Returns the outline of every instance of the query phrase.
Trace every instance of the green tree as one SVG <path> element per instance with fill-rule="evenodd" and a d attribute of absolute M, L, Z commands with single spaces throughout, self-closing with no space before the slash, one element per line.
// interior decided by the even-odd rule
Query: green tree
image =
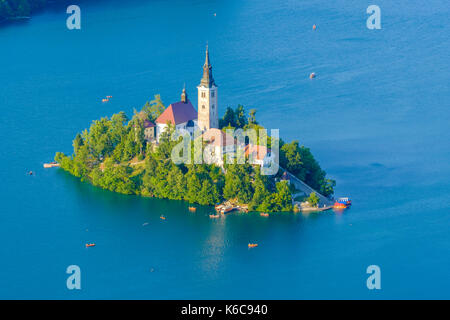
<path fill-rule="evenodd" d="M 319 203 L 320 199 L 316 193 L 314 192 L 312 192 L 308 198 L 305 200 L 313 207 L 317 207 Z"/>
<path fill-rule="evenodd" d="M 237 128 L 245 128 L 243 127 L 247 125 L 247 119 L 245 109 L 243 105 L 238 105 L 238 106 L 235 111 L 236 125 Z"/>
<path fill-rule="evenodd" d="M 74 153 L 76 156 L 78 148 L 84 145 L 84 142 L 82 136 L 78 132 L 74 140 L 73 141 L 73 147 Z"/>
<path fill-rule="evenodd" d="M 280 163 L 282 167 L 283 167 L 291 173 L 298 177 L 300 180 L 304 180 L 306 175 L 306 171 L 303 165 L 301 154 L 301 152 L 298 141 L 293 141 L 290 143 L 282 145 L 280 151 Z"/>
<path fill-rule="evenodd" d="M 157 119 L 162 113 L 165 109 L 165 107 L 163 103 L 159 94 L 156 94 L 153 100 L 145 104 L 142 110 L 148 114 L 149 120 L 153 121 Z"/>
<path fill-rule="evenodd" d="M 186 194 L 186 180 L 181 170 L 175 165 L 173 165 L 168 174 L 167 179 L 167 186 L 168 190 L 167 191 L 169 200 L 170 199 L 181 200 L 183 199 L 185 194 Z"/>
<path fill-rule="evenodd" d="M 191 169 L 187 174 L 186 178 L 187 184 L 187 190 L 186 194 L 185 199 L 186 200 L 192 203 L 196 203 L 198 201 L 200 192 L 201 192 L 202 186 L 201 182 L 197 174 L 194 170 Z"/>
<path fill-rule="evenodd" d="M 227 107 L 224 116 L 220 119 L 219 120 L 219 128 L 221 129 L 228 126 L 235 127 L 236 125 L 236 120 L 234 111 L 231 107 Z"/>
<path fill-rule="evenodd" d="M 114 149 L 114 145 L 111 139 L 110 130 L 111 126 L 111 122 L 106 117 L 99 120 L 93 121 L 88 132 L 87 137 L 83 140 L 88 143 L 89 148 L 95 158 L 101 158 L 109 155 Z"/>
<path fill-rule="evenodd" d="M 334 194 L 334 188 L 336 185 L 336 181 L 332 179 L 324 179 L 322 183 L 321 182 L 320 193 L 328 197 Z"/>
<path fill-rule="evenodd" d="M 264 178 L 264 177 L 260 175 L 259 171 L 257 171 L 257 172 L 254 183 L 254 191 L 252 199 L 249 205 L 249 210 L 258 210 L 265 211 L 262 209 L 266 209 L 268 208 L 263 208 L 262 206 L 264 202 L 270 195 L 270 193 L 267 188 L 267 183 Z"/>
<path fill-rule="evenodd" d="M 292 206 L 292 197 L 290 189 L 288 184 L 285 180 L 280 182 L 276 183 L 277 195 L 276 200 L 277 198 L 277 203 L 279 211 L 291 211 L 293 207 Z"/>
<path fill-rule="evenodd" d="M 258 124 L 256 120 L 256 114 L 257 110 L 255 109 L 250 109 L 249 113 L 248 124 Z"/>
<path fill-rule="evenodd" d="M 215 185 L 208 179 L 203 180 L 203 181 L 201 190 L 198 196 L 198 203 L 202 205 L 213 205 L 219 201 L 219 196 Z"/>
<path fill-rule="evenodd" d="M 250 175 L 253 171 L 251 165 L 240 165 L 230 164 L 226 166 L 225 183 L 223 191 L 224 198 L 228 199 L 232 199 L 237 198 L 239 202 L 248 203 L 252 198 L 253 191 L 252 189 Z"/>

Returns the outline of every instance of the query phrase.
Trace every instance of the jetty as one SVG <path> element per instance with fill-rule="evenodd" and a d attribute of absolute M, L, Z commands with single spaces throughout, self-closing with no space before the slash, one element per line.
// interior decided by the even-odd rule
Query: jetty
<path fill-rule="evenodd" d="M 333 208 L 333 206 L 326 206 L 326 205 L 322 207 L 312 207 L 308 205 L 305 205 L 305 202 L 304 202 L 300 204 L 300 211 L 304 213 L 313 212 L 319 212 L 329 210 Z"/>
<path fill-rule="evenodd" d="M 60 164 L 56 162 L 51 162 L 49 163 L 44 163 L 43 166 L 45 168 L 60 167 Z"/>
<path fill-rule="evenodd" d="M 247 205 L 240 205 L 238 204 L 234 201 L 228 200 L 221 204 L 215 206 L 215 210 L 219 213 L 224 214 L 226 214 L 233 211 L 248 212 L 248 208 Z"/>

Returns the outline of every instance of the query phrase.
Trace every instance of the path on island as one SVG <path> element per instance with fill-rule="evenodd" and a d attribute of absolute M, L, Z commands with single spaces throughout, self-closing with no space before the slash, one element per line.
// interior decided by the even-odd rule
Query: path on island
<path fill-rule="evenodd" d="M 294 184 L 295 188 L 302 192 L 307 196 L 309 196 L 314 191 L 319 198 L 320 199 L 319 204 L 320 207 L 327 206 L 333 206 L 334 202 L 315 190 L 295 176 L 291 173 L 280 166 L 280 170 L 281 169 L 286 172 L 289 177 L 292 184 Z"/>

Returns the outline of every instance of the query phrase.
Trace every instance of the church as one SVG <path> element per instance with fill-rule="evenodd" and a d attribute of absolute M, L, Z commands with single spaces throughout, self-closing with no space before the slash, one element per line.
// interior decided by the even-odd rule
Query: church
<path fill-rule="evenodd" d="M 206 132 L 211 129 L 219 129 L 218 110 L 218 88 L 214 80 L 212 73 L 212 67 L 210 61 L 208 47 L 206 47 L 206 53 L 205 62 L 203 66 L 203 74 L 200 83 L 197 87 L 198 91 L 198 111 L 196 111 L 188 97 L 185 87 L 181 95 L 181 101 L 170 104 L 156 120 L 155 125 L 149 124 L 148 128 L 148 132 L 155 130 L 154 134 L 150 133 L 145 135 L 150 138 L 156 136 L 156 140 L 159 141 L 160 136 L 167 128 L 168 122 L 178 130 L 187 130 L 192 136 L 195 130 L 200 130 Z"/>
<path fill-rule="evenodd" d="M 255 164 L 262 166 L 269 165 L 271 154 L 270 149 L 262 146 L 246 145 L 243 144 L 238 146 L 235 137 L 219 129 L 218 100 L 218 87 L 214 81 L 208 48 L 207 45 L 206 50 L 205 62 L 203 66 L 203 75 L 197 88 L 198 92 L 198 108 L 196 110 L 189 99 L 185 88 L 183 89 L 180 101 L 170 104 L 153 123 L 149 121 L 144 123 L 146 140 L 158 143 L 162 134 L 167 128 L 169 123 L 177 130 L 187 131 L 193 137 L 196 130 L 201 131 L 201 138 L 211 146 L 213 158 L 212 161 L 218 165 L 222 165 L 226 154 L 235 154 L 238 147 L 244 148 L 246 158 L 251 155 L 255 160 Z"/>

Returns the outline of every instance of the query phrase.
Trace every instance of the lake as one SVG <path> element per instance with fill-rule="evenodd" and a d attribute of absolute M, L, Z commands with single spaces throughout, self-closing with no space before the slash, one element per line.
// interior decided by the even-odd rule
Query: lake
<path fill-rule="evenodd" d="M 111 1 L 81 2 L 82 30 L 67 30 L 65 8 L 56 6 L 36 15 L 29 21 L 0 27 L 0 134 L 1 194 L 0 225 L 0 298 L 7 299 L 386 299 L 449 298 L 450 227 L 450 89 L 448 2 L 444 0 L 416 1 L 376 1 L 381 10 L 382 30 L 369 30 L 366 25 L 368 3 L 359 1 L 200 0 L 190 1 Z M 111 193 L 82 182 L 59 169 L 43 169 L 43 163 L 51 161 L 56 151 L 72 152 L 72 139 L 95 119 L 124 110 L 128 115 L 159 93 L 166 105 L 178 101 L 184 84 L 195 106 L 207 41 L 209 46 L 214 78 L 219 87 L 219 112 L 238 104 L 257 109 L 257 120 L 267 128 L 278 128 L 284 141 L 296 140 L 309 147 L 329 176 L 337 181 L 336 196 L 350 196 L 354 202 L 352 208 L 342 213 L 329 212 L 305 214 L 281 213 L 265 218 L 255 214 L 231 214 L 212 221 L 210 207 L 200 207 L 196 213 L 189 213 L 185 202 L 143 198 Z M 77 264 L 81 269 L 81 290 L 66 289 L 66 267 Z M 381 290 L 368 290 L 366 267 L 377 264 L 381 270 Z M 248 242 L 258 242 L 258 248 L 248 249 Z M 100 102 L 107 94 L 114 97 L 107 103 Z M 85 248 L 87 242 L 95 242 L 97 247 Z M 318 76 L 312 80 L 308 77 L 312 71 Z"/>

